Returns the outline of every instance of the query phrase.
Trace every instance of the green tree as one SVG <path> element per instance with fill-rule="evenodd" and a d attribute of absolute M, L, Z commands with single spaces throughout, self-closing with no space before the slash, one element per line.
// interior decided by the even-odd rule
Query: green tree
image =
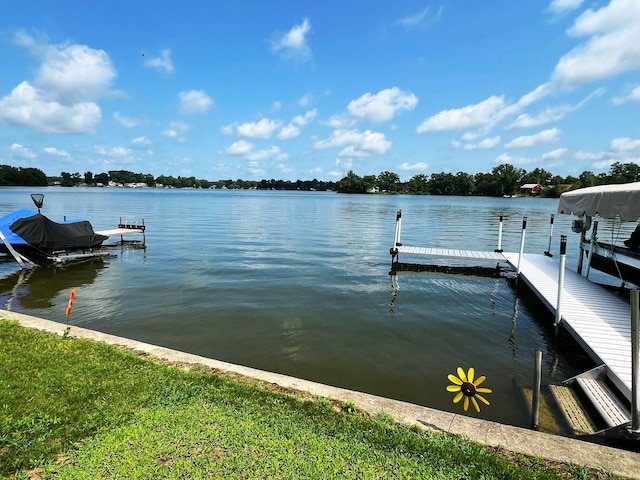
<path fill-rule="evenodd" d="M 617 184 L 635 182 L 640 181 L 640 167 L 634 163 L 626 163 L 614 162 L 610 168 L 608 183 Z"/>
<path fill-rule="evenodd" d="M 530 172 L 524 172 L 521 180 L 523 184 L 537 183 L 543 186 L 550 184 L 552 178 L 552 174 L 546 170 L 542 168 L 536 168 Z"/>
<path fill-rule="evenodd" d="M 399 175 L 393 172 L 387 171 L 383 171 L 378 175 L 377 179 L 378 183 L 378 187 L 383 191 L 394 192 L 398 192 L 400 184 L 400 180 Z"/>
<path fill-rule="evenodd" d="M 336 187 L 336 191 L 339 193 L 366 193 L 366 189 L 364 187 L 364 183 L 361 177 L 360 177 L 351 170 L 347 174 L 347 175 L 337 182 Z"/>
<path fill-rule="evenodd" d="M 409 181 L 407 185 L 408 192 L 414 194 L 425 194 L 429 193 L 429 180 L 427 176 L 423 174 L 417 174 L 412 177 Z"/>

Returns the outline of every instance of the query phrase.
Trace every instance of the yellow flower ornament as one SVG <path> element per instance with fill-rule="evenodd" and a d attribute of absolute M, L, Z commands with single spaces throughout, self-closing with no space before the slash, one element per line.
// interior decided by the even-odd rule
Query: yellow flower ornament
<path fill-rule="evenodd" d="M 470 400 L 477 412 L 481 412 L 477 399 L 487 405 L 490 405 L 489 401 L 484 398 L 480 393 L 487 394 L 492 393 L 491 389 L 482 387 L 478 387 L 486 380 L 486 376 L 480 376 L 474 380 L 475 376 L 474 368 L 469 368 L 466 374 L 462 367 L 458 367 L 457 372 L 458 376 L 449 373 L 448 378 L 454 385 L 447 385 L 447 391 L 456 393 L 453 399 L 453 403 L 457 403 L 464 398 L 463 407 L 466 412 L 469 406 Z"/>

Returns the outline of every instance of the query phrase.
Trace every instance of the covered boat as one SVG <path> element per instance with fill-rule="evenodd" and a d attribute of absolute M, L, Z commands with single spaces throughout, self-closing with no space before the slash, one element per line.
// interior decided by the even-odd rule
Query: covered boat
<path fill-rule="evenodd" d="M 6 253 L 17 254 L 24 260 L 37 264 L 53 263 L 60 254 L 68 254 L 72 252 L 84 252 L 100 248 L 102 244 L 108 237 L 95 232 L 89 221 L 74 221 L 59 223 L 48 218 L 37 211 L 22 209 L 10 213 L 0 218 L 0 250 Z"/>
<path fill-rule="evenodd" d="M 572 214 L 580 217 L 573 222 L 573 231 L 581 234 L 581 249 L 577 271 L 582 274 L 584 258 L 586 258 L 586 273 L 588 277 L 589 269 L 593 268 L 621 279 L 623 283 L 630 282 L 640 287 L 640 226 L 636 226 L 635 232 L 628 233 L 634 226 L 629 222 L 636 222 L 640 217 L 640 182 L 623 184 L 604 185 L 579 189 L 564 193 L 560 197 L 558 212 L 564 214 Z M 598 238 L 598 223 L 603 220 L 610 224 L 611 238 L 606 243 L 602 238 Z"/>

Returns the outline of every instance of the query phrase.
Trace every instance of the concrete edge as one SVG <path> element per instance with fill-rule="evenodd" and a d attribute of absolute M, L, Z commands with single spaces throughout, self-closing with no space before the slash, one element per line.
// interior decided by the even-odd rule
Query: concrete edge
<path fill-rule="evenodd" d="M 459 435 L 492 447 L 499 447 L 512 452 L 556 462 L 567 463 L 598 469 L 626 478 L 640 479 L 640 454 L 570 438 L 558 436 L 461 415 L 359 392 L 225 362 L 78 327 L 71 326 L 70 336 L 125 347 L 137 352 L 145 353 L 157 359 L 185 364 L 202 365 L 218 370 L 248 377 L 315 396 L 324 397 L 343 402 L 351 401 L 359 408 L 372 415 L 382 412 L 390 415 L 397 421 L 411 425 L 416 424 L 423 428 Z M 65 324 L 0 309 L 0 319 L 12 320 L 25 327 L 61 335 L 66 328 Z"/>

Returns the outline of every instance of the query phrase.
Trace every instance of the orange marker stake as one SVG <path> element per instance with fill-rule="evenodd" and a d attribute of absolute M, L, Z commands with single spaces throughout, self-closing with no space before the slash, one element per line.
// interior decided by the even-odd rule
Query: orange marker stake
<path fill-rule="evenodd" d="M 72 289 L 70 293 L 68 304 L 67 306 L 65 315 L 67 316 L 67 324 L 68 322 L 68 318 L 70 314 L 72 309 L 73 303 L 75 296 L 75 289 Z"/>

